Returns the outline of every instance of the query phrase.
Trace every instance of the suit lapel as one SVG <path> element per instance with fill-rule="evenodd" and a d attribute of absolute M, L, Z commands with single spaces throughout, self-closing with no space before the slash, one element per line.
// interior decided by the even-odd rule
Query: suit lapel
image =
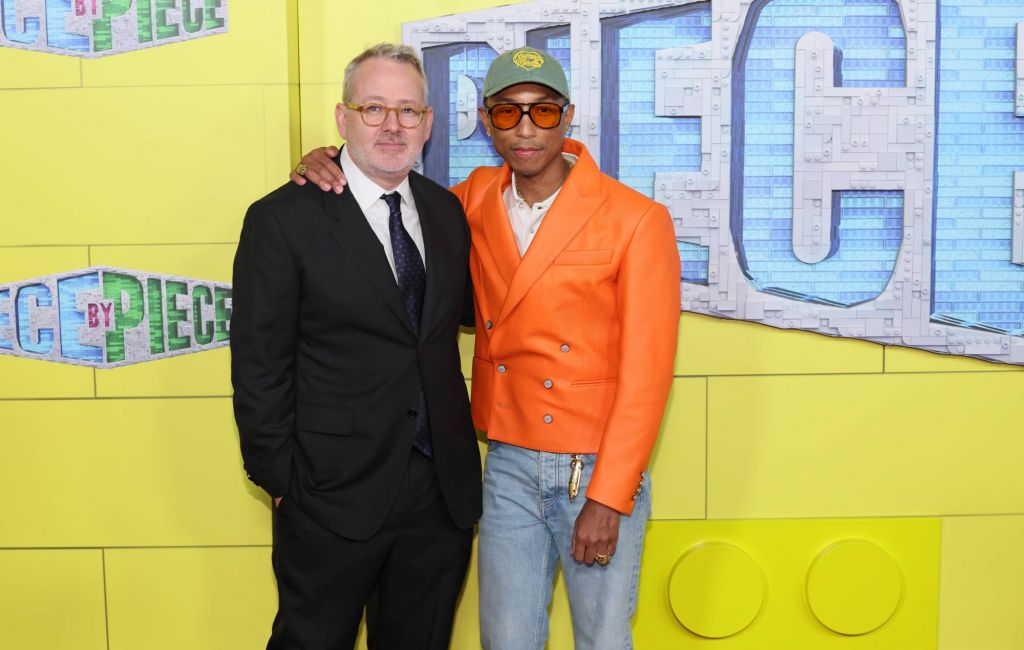
<path fill-rule="evenodd" d="M 441 222 L 430 203 L 426 200 L 420 185 L 420 178 L 410 172 L 410 185 L 418 214 L 424 243 L 424 260 L 426 275 L 426 284 L 420 324 L 420 336 L 422 340 L 430 329 L 442 300 L 441 288 L 445 284 L 439 275 L 444 267 L 441 263 L 441 259 L 448 254 L 448 246 L 441 230 Z"/>
<path fill-rule="evenodd" d="M 521 261 L 521 255 L 511 225 L 502 194 L 503 188 L 511 182 L 511 170 L 506 163 L 492 185 L 484 191 L 480 206 L 482 229 L 486 245 L 506 286 L 510 286 Z"/>
<path fill-rule="evenodd" d="M 329 192 L 323 193 L 324 207 L 326 212 L 338 221 L 331 232 L 333 239 L 345 250 L 367 279 L 381 295 L 385 303 L 412 333 L 412 326 L 405 310 L 393 272 L 388 262 L 383 246 L 371 228 L 350 190 L 339 195 Z"/>
<path fill-rule="evenodd" d="M 566 151 L 578 155 L 578 161 L 571 171 L 555 201 L 545 216 L 537 233 L 515 271 L 499 316 L 498 322 L 504 321 L 521 301 L 541 276 L 552 264 L 555 259 L 597 211 L 606 199 L 600 192 L 600 172 L 585 150 L 576 151 L 572 141 L 566 140 Z M 511 231 L 507 214 L 502 204 L 502 216 Z"/>

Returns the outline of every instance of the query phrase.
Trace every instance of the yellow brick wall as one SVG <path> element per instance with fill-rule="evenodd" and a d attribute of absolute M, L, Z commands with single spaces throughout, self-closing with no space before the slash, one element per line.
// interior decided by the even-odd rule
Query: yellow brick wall
<path fill-rule="evenodd" d="M 1018 468 L 1024 445 L 1017 406 L 1024 379 L 1019 369 L 684 314 L 672 396 L 652 467 L 655 494 L 634 633 L 639 649 L 738 648 L 1007 650 L 1024 647 L 1024 558 L 1024 481 Z M 100 264 L 230 282 L 230 264 L 244 206 L 282 182 L 300 149 L 338 141 L 332 119 L 344 64 L 367 44 L 400 38 L 400 21 L 497 6 L 498 0 L 396 0 L 383 16 L 380 5 L 304 0 L 297 2 L 231 2 L 228 34 L 92 61 L 0 49 L 0 140 L 4 203 L 0 247 L 0 283 Z M 262 647 L 277 599 L 269 564 L 270 520 L 266 497 L 243 478 L 231 413 L 227 350 L 223 349 L 105 371 L 0 356 L 0 647 L 30 650 L 248 649 Z M 851 626 L 874 613 L 864 599 L 886 586 L 899 594 L 895 612 L 878 630 L 857 637 L 832 633 L 814 616 L 833 605 Z M 453 649 L 478 648 L 475 571 L 471 571 L 457 618 Z M 689 602 L 707 603 L 695 627 L 748 623 L 740 633 L 716 641 L 697 636 L 682 626 L 673 608 Z M 552 607 L 551 650 L 572 647 L 567 601 L 560 583 Z M 867 540 L 886 553 L 896 568 L 854 553 L 829 574 L 824 568 L 850 538 Z M 835 586 L 858 575 L 878 577 L 860 592 Z"/>

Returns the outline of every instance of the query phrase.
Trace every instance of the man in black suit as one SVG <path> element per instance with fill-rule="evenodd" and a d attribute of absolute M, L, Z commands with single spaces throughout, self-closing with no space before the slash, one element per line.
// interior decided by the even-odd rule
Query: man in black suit
<path fill-rule="evenodd" d="M 335 109 L 339 132 L 347 143 L 339 158 L 353 190 L 339 195 L 288 183 L 250 206 L 235 257 L 231 347 L 235 414 L 246 472 L 275 502 L 273 563 L 279 591 L 279 607 L 268 650 L 330 650 L 352 648 L 365 605 L 371 646 L 385 650 L 447 649 L 455 606 L 468 564 L 473 524 L 480 516 L 480 462 L 456 340 L 459 323 L 472 320 L 471 289 L 467 271 L 470 240 L 463 210 L 454 195 L 411 170 L 433 125 L 422 67 L 413 49 L 381 43 L 358 56 L 346 69 L 343 102 Z"/>

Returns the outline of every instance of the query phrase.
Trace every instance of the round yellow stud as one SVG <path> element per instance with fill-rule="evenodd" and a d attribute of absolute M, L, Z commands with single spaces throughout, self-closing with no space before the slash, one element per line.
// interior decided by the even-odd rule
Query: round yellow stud
<path fill-rule="evenodd" d="M 669 601 L 674 615 L 685 628 L 701 637 L 718 639 L 735 635 L 747 628 L 757 617 L 764 605 L 767 590 L 764 575 L 757 562 L 741 548 L 728 543 L 712 542 L 694 546 L 681 556 L 672 570 L 669 585 Z"/>
<path fill-rule="evenodd" d="M 902 574 L 896 561 L 882 548 L 875 543 L 864 540 L 846 540 L 830 545 L 821 551 L 810 568 L 807 576 L 806 591 L 809 606 L 820 623 L 830 630 L 845 635 L 861 635 L 874 631 L 883 625 L 893 616 L 900 604 L 904 588 Z"/>

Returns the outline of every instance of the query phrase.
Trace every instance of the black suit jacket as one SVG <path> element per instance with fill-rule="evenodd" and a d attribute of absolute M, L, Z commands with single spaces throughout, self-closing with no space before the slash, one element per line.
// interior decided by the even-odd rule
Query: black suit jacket
<path fill-rule="evenodd" d="M 245 467 L 250 479 L 274 496 L 283 496 L 326 527 L 349 539 L 366 539 L 378 529 L 392 503 L 411 452 L 421 384 L 427 399 L 435 460 L 442 490 L 454 523 L 465 528 L 477 521 L 481 510 L 481 473 L 479 456 L 457 344 L 458 326 L 472 318 L 471 288 L 468 273 L 469 234 L 462 206 L 449 191 L 413 172 L 409 178 L 421 222 L 425 249 L 426 289 L 419 337 L 414 334 L 383 248 L 349 190 L 339 195 L 319 190 L 314 184 L 286 184 L 252 205 L 246 215 L 234 263 L 231 339 L 234 407 Z"/>

